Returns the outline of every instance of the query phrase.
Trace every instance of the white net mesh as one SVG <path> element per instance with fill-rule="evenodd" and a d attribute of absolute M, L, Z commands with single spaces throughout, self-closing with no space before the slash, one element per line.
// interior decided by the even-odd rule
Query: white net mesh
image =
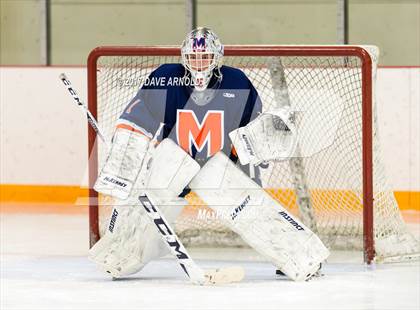
<path fill-rule="evenodd" d="M 270 163 L 268 169 L 261 169 L 263 186 L 271 195 L 318 233 L 323 241 L 331 248 L 350 249 L 363 249 L 363 225 L 362 126 L 362 78 L 361 61 L 358 57 L 320 56 L 257 57 L 245 56 L 224 56 L 224 64 L 241 69 L 253 83 L 263 101 L 263 111 L 284 105 L 290 105 L 296 116 L 296 124 L 299 131 L 299 150 L 301 157 L 287 161 Z M 152 53 L 148 56 L 101 56 L 97 63 L 97 108 L 98 122 L 108 138 L 112 137 L 116 121 L 124 108 L 135 94 L 147 76 L 160 65 L 166 63 L 180 63 L 180 57 L 156 56 Z M 386 180 L 385 171 L 380 159 L 380 147 L 377 129 L 376 108 L 373 109 L 374 233 L 376 255 L 378 259 L 419 253 L 419 242 L 408 232 L 393 194 Z M 241 239 L 219 223 L 210 209 L 206 208 L 197 196 L 192 193 L 188 197 L 189 203 L 176 223 L 176 229 L 186 244 L 197 246 L 243 246 Z M 100 223 L 103 230 L 107 223 L 107 208 L 100 207 Z M 106 154 L 99 141 L 99 167 Z M 373 48 L 373 62 L 376 66 L 377 56 Z"/>

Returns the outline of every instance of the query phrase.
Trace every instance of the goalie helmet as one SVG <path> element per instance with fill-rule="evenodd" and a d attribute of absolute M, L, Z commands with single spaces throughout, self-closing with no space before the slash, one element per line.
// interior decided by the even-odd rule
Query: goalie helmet
<path fill-rule="evenodd" d="M 206 89 L 211 79 L 214 71 L 218 78 L 222 78 L 219 69 L 220 68 L 223 55 L 223 46 L 214 32 L 207 28 L 200 27 L 191 31 L 183 42 L 181 48 L 182 61 L 185 68 L 190 72 L 195 89 L 201 91 Z"/>

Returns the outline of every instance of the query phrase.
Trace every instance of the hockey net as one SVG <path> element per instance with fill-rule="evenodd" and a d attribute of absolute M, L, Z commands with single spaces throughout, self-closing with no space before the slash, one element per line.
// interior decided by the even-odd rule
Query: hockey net
<path fill-rule="evenodd" d="M 365 261 L 398 260 L 415 257 L 420 252 L 419 243 L 411 234 L 403 220 L 393 193 L 387 181 L 381 158 L 375 103 L 375 79 L 378 51 L 376 47 L 336 46 L 265 46 L 231 46 L 225 48 L 224 64 L 241 69 L 251 81 L 261 97 L 264 111 L 287 105 L 295 112 L 295 121 L 300 134 L 298 148 L 299 156 L 286 161 L 270 162 L 268 168 L 261 169 L 262 183 L 267 192 L 314 230 L 331 249 L 364 249 Z M 92 51 L 88 59 L 89 109 L 97 118 L 101 128 L 109 140 L 113 135 L 115 124 L 123 109 L 145 81 L 147 76 L 162 63 L 180 63 L 180 49 L 171 47 L 102 47 Z M 216 215 L 192 192 L 187 197 L 190 204 L 186 206 L 176 223 L 176 230 L 186 244 L 193 246 L 244 246 L 243 240 L 220 224 Z M 106 155 L 106 149 L 90 127 L 89 133 L 90 231 L 91 245 L 96 242 L 107 226 L 110 203 L 92 190 L 98 171 Z"/>

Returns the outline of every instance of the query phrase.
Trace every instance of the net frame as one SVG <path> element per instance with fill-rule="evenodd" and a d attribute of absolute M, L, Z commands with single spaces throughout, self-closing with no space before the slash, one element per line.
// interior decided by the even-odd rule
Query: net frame
<path fill-rule="evenodd" d="M 373 189 L 373 83 L 372 79 L 373 61 L 367 50 L 359 46 L 274 46 L 259 45 L 255 46 L 225 46 L 224 56 L 285 56 L 299 56 L 306 57 L 327 56 L 355 57 L 359 58 L 361 63 L 362 121 L 362 159 L 363 221 L 363 239 L 364 259 L 367 264 L 373 263 L 375 256 L 374 234 Z M 180 56 L 180 48 L 171 46 L 129 46 L 125 47 L 109 46 L 95 48 L 89 55 L 87 64 L 88 72 L 88 106 L 93 116 L 97 119 L 97 62 L 100 57 L 107 56 Z M 98 172 L 98 149 L 96 141 L 96 132 L 88 125 L 89 189 L 89 238 L 91 247 L 99 240 L 100 236 L 99 230 L 98 193 L 92 189 L 97 178 Z"/>

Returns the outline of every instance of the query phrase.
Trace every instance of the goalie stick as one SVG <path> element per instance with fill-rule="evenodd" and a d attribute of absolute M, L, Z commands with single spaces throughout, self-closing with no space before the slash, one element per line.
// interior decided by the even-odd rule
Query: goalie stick
<path fill-rule="evenodd" d="M 158 206 L 152 204 L 147 194 L 139 197 L 140 204 L 144 207 L 149 218 L 156 227 L 163 241 L 170 249 L 171 253 L 177 260 L 181 267 L 192 283 L 201 285 L 208 284 L 224 284 L 242 281 L 244 275 L 244 270 L 240 267 L 230 267 L 203 271 L 192 259 L 187 252 L 176 234 L 169 224 L 164 218 Z M 89 123 L 103 142 L 109 147 L 109 143 L 103 135 L 97 122 L 85 104 L 81 101 L 68 78 L 63 72 L 59 77 L 83 112 L 85 112 Z M 162 128 L 162 123 L 151 141 L 150 146 L 155 142 L 159 133 Z M 162 225 L 166 228 L 166 231 L 161 229 Z"/>
<path fill-rule="evenodd" d="M 87 107 L 86 104 L 81 101 L 77 93 L 72 86 L 71 82 L 68 79 L 64 73 L 61 73 L 59 77 L 68 90 L 69 92 L 72 96 L 74 100 L 81 109 L 82 111 L 86 113 L 88 122 L 90 124 L 97 134 L 108 147 L 108 144 L 105 138 L 102 134 L 98 124 L 97 122 Z"/>
<path fill-rule="evenodd" d="M 138 197 L 139 201 L 144 208 L 146 213 L 156 226 L 172 255 L 176 257 L 181 267 L 190 279 L 192 283 L 201 285 L 208 284 L 221 284 L 241 281 L 244 276 L 244 270 L 240 267 L 230 267 L 221 269 L 209 270 L 204 271 L 199 267 L 195 263 L 190 256 L 180 240 L 155 204 L 151 200 L 147 193 Z"/>

